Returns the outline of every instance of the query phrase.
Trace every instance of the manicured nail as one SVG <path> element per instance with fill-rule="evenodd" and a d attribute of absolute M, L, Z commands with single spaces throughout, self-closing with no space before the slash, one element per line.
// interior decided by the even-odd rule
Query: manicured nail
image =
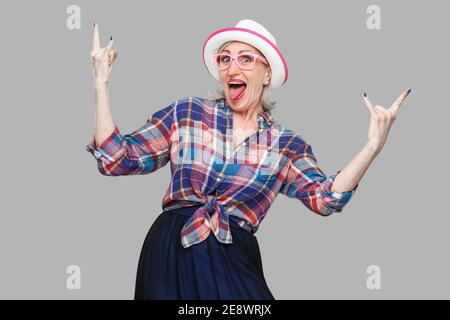
<path fill-rule="evenodd" d="M 95 27 L 95 22 L 93 22 L 93 26 Z"/>
<path fill-rule="evenodd" d="M 364 97 L 367 97 L 367 95 L 365 91 L 364 93 Z"/>
<path fill-rule="evenodd" d="M 113 40 L 113 36 L 112 37 L 111 35 L 110 40 Z"/>
<path fill-rule="evenodd" d="M 411 89 L 408 89 L 407 93 L 408 95 L 411 91 Z"/>

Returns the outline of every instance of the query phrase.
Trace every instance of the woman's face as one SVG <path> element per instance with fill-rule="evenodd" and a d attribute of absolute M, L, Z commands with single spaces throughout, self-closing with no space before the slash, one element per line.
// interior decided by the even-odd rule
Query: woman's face
<path fill-rule="evenodd" d="M 238 111 L 247 110 L 253 107 L 262 108 L 261 100 L 261 96 L 264 83 L 269 81 L 271 75 L 271 71 L 269 66 L 258 60 L 256 60 L 255 67 L 251 70 L 243 70 L 238 67 L 234 59 L 228 69 L 224 70 L 219 70 L 219 78 L 224 88 L 225 95 L 228 103 L 234 110 Z M 223 47 L 219 53 L 223 53 L 236 54 L 249 52 L 258 54 L 262 57 L 264 57 L 259 50 L 248 44 L 242 42 L 234 41 Z M 243 95 L 238 99 L 233 99 L 233 89 L 230 88 L 229 81 L 232 79 L 238 79 L 244 81 L 246 85 Z"/>

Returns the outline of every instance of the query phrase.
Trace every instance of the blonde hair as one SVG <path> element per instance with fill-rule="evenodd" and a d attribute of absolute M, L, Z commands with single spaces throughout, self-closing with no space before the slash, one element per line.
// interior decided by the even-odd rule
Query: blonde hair
<path fill-rule="evenodd" d="M 264 110 L 265 111 L 271 110 L 275 108 L 277 102 L 270 97 L 271 85 L 271 79 L 269 79 L 269 83 L 267 85 L 263 85 L 263 88 L 260 99 Z M 225 97 L 225 93 L 223 88 L 221 89 L 214 89 L 209 92 L 209 98 L 214 100 L 219 99 L 224 99 Z M 217 51 L 217 53 L 221 52 L 222 48 L 229 43 L 234 41 L 229 41 L 222 44 L 222 45 Z"/>

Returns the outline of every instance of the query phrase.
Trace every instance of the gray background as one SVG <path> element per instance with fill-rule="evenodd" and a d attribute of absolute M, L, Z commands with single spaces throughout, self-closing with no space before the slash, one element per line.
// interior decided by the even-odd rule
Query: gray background
<path fill-rule="evenodd" d="M 310 143 L 323 171 L 329 175 L 344 167 L 360 150 L 367 140 L 369 113 L 361 97 L 365 90 L 373 102 L 388 107 L 406 87 L 413 90 L 403 105 L 384 148 L 365 174 L 354 197 L 342 213 L 323 218 L 311 212 L 298 201 L 279 194 L 257 234 L 267 283 L 277 299 L 343 299 L 450 298 L 448 290 L 450 284 L 448 246 L 449 239 L 447 121 L 450 114 L 446 96 L 449 72 L 448 15 L 450 4 L 446 1 L 233 1 L 133 1 L 2 1 L 0 6 L 1 58 L 1 112 L 2 156 L 0 246 L 0 299 L 132 299 L 140 250 L 149 228 L 161 211 L 161 201 L 169 182 L 169 166 L 146 176 L 105 177 L 97 171 L 95 159 L 84 149 L 93 134 L 94 98 L 89 54 L 92 42 L 92 21 L 99 23 L 102 48 L 112 34 L 119 54 L 114 65 L 109 87 L 113 117 L 123 134 L 141 126 L 152 113 L 177 99 L 188 96 L 207 96 L 210 89 L 220 87 L 202 65 L 201 48 L 206 37 L 216 29 L 234 26 L 240 19 L 251 18 L 263 24 L 276 38 L 289 66 L 289 81 L 272 94 L 279 104 L 272 114 L 281 124 L 298 132 Z M 72 264 L 81 266 L 82 290 L 66 289 L 66 267 Z M 367 30 L 366 9 L 371 3 L 381 6 L 381 30 Z M 68 30 L 66 9 L 71 3 L 81 6 L 81 30 Z M 381 290 L 368 290 L 366 268 L 373 263 L 381 268 Z"/>

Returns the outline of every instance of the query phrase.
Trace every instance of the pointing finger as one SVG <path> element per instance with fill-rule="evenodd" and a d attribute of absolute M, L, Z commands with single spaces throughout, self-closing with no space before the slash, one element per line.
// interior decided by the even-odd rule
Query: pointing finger
<path fill-rule="evenodd" d="M 93 51 L 96 51 L 100 49 L 99 31 L 98 24 L 94 22 L 94 26 L 93 43 Z"/>
<path fill-rule="evenodd" d="M 372 115 L 373 112 L 375 112 L 375 108 L 373 104 L 367 96 L 367 95 L 365 92 L 363 98 L 366 105 L 369 110 L 369 111 Z"/>
<path fill-rule="evenodd" d="M 110 38 L 110 40 L 107 46 L 106 50 L 108 53 L 109 55 L 109 53 L 112 48 L 112 47 L 114 40 L 112 35 Z"/>
<path fill-rule="evenodd" d="M 409 94 L 411 91 L 411 89 L 408 89 L 404 91 L 403 92 L 396 100 L 389 109 L 391 111 L 395 114 L 397 114 L 401 105 L 405 99 Z"/>

